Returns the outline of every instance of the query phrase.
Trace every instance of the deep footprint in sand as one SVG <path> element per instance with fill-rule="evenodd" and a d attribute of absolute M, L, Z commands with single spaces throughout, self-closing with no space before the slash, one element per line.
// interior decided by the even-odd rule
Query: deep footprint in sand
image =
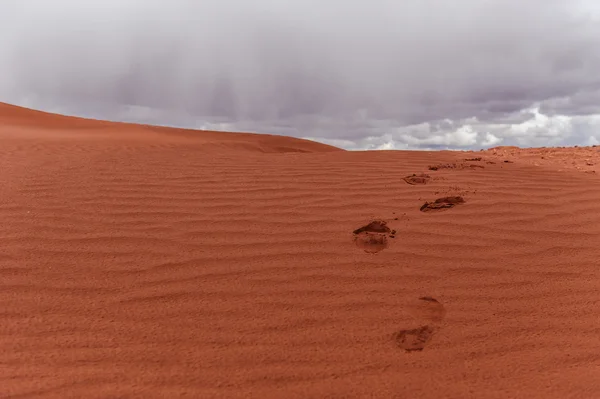
<path fill-rule="evenodd" d="M 377 220 L 353 231 L 355 244 L 367 253 L 377 253 L 388 247 L 388 237 L 394 238 L 395 231 L 390 229 L 385 221 Z"/>
<path fill-rule="evenodd" d="M 429 343 L 437 332 L 438 332 L 446 314 L 445 307 L 438 301 L 434 298 L 430 297 L 422 297 L 409 306 L 408 311 L 415 319 L 423 323 L 420 327 L 409 329 L 405 329 L 395 332 L 393 338 L 396 345 L 407 352 L 422 351 Z"/>
<path fill-rule="evenodd" d="M 452 208 L 457 205 L 464 204 L 465 200 L 459 196 L 453 196 L 449 197 L 437 198 L 434 202 L 426 202 L 421 206 L 420 211 L 424 212 L 444 210 L 447 209 Z"/>

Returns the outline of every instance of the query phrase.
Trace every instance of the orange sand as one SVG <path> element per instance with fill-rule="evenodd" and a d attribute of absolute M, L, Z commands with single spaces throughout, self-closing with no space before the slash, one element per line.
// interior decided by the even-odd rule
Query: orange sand
<path fill-rule="evenodd" d="M 600 165 L 600 148 L 528 150 L 503 147 L 481 152 L 347 152 L 313 142 L 278 136 L 191 131 L 70 118 L 0 104 L 0 344 L 0 398 L 437 398 L 600 398 L 600 175 L 583 172 Z M 424 203 L 459 195 L 466 202 L 422 213 Z M 424 173 L 430 177 L 407 183 L 403 178 Z M 375 220 L 385 222 L 371 229 L 359 229 Z"/>

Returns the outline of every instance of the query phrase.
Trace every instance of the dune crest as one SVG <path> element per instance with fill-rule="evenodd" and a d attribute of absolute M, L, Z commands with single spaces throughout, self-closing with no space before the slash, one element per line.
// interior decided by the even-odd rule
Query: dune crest
<path fill-rule="evenodd" d="M 112 122 L 67 116 L 29 109 L 0 102 L 0 133 L 5 141 L 10 138 L 22 139 L 29 138 L 34 140 L 43 139 L 55 140 L 68 138 L 88 141 L 92 140 L 139 141 L 160 144 L 180 144 L 184 142 L 194 145 L 202 145 L 206 151 L 243 151 L 265 153 L 276 153 L 299 152 L 305 153 L 320 152 L 335 152 L 344 150 L 332 146 L 308 140 L 290 137 L 262 134 L 209 131 L 153 126 L 129 123 Z"/>

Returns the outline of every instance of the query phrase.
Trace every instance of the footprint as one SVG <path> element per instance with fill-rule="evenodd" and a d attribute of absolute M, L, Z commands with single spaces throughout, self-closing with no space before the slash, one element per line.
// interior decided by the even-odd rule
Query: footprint
<path fill-rule="evenodd" d="M 393 339 L 396 345 L 407 352 L 422 351 L 432 339 L 434 335 L 438 332 L 445 317 L 446 313 L 445 307 L 438 301 L 434 298 L 430 297 L 422 297 L 408 306 L 409 313 L 417 320 L 423 324 L 419 328 L 401 330 L 394 333 Z"/>
<path fill-rule="evenodd" d="M 412 174 L 414 175 L 407 176 L 403 178 L 404 181 L 410 185 L 425 184 L 430 180 L 430 176 L 426 174 L 418 174 L 420 175 Z"/>
<path fill-rule="evenodd" d="M 357 246 L 368 253 L 377 253 L 388 247 L 388 237 L 394 238 L 396 232 L 390 229 L 385 221 L 376 220 L 354 231 L 354 240 Z"/>
<path fill-rule="evenodd" d="M 460 196 L 453 196 L 451 197 L 445 197 L 436 199 L 434 202 L 425 202 L 425 204 L 421 206 L 420 211 L 424 212 L 440 210 L 451 208 L 457 205 L 465 203 L 465 200 Z"/>
<path fill-rule="evenodd" d="M 453 163 L 449 163 L 447 164 L 443 164 L 433 165 L 429 166 L 429 170 L 435 171 L 443 169 L 458 169 L 462 170 L 471 168 L 469 169 L 485 168 L 485 167 L 481 165 L 471 164 L 457 163 L 459 164 Z"/>
<path fill-rule="evenodd" d="M 416 329 L 406 330 L 402 330 L 396 333 L 394 339 L 395 337 L 396 344 L 407 352 L 422 351 L 432 338 L 434 333 L 435 333 L 435 329 L 431 327 L 426 325 Z"/>

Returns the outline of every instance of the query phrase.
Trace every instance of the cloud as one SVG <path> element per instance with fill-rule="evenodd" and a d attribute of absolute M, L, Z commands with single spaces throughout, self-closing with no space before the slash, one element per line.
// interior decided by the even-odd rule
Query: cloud
<path fill-rule="evenodd" d="M 74 0 L 4 0 L 0 14 L 0 100 L 69 114 L 180 126 L 218 128 L 285 134 L 344 144 L 345 148 L 470 148 L 508 143 L 533 145 L 591 140 L 600 102 L 600 8 L 594 0 L 568 2 L 561 0 L 464 0 L 458 3 L 441 0 L 288 0 L 202 0 L 111 0 L 82 2 Z"/>

